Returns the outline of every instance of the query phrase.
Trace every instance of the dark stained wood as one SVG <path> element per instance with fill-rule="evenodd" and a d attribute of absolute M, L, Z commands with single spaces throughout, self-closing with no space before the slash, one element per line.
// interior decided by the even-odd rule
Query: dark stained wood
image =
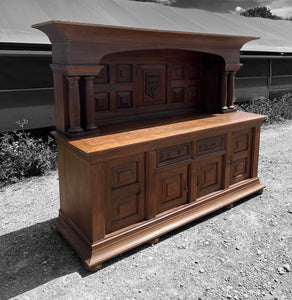
<path fill-rule="evenodd" d="M 156 176 L 157 180 L 156 188 L 157 186 L 156 194 L 157 214 L 179 206 L 185 203 L 187 203 L 187 199 L 189 190 L 188 173 L 188 166 L 176 166 L 173 168 L 169 168 L 163 172 L 159 172 Z"/>
<path fill-rule="evenodd" d="M 233 203 L 249 195 L 262 192 L 264 187 L 257 178 L 260 132 L 260 128 L 265 116 L 237 111 L 233 107 L 234 85 L 234 74 L 240 67 L 239 52 L 242 45 L 253 38 L 245 37 L 149 30 L 52 21 L 34 26 L 47 34 L 53 43 L 53 64 L 55 92 L 57 131 L 53 133 L 58 145 L 60 192 L 60 210 L 56 225 L 57 230 L 65 237 L 82 259 L 85 267 L 93 272 L 100 269 L 104 261 L 144 243 L 156 243 L 161 235 L 223 207 L 231 207 Z"/>
<path fill-rule="evenodd" d="M 87 62 L 92 63 L 99 63 L 100 59 L 106 54 L 124 51 L 158 49 L 179 49 L 203 52 L 209 52 L 224 57 L 227 64 L 236 64 L 239 60 L 239 49 L 246 43 L 258 37 L 237 36 L 233 36 L 214 34 L 207 34 L 188 32 L 171 31 L 128 28 L 116 26 L 108 26 L 93 24 L 87 24 L 57 21 L 50 21 L 34 25 L 33 27 L 39 29 L 47 34 L 54 46 L 53 53 L 53 63 L 66 64 L 83 64 Z M 65 54 L 62 50 L 65 46 L 68 50 Z"/>
<path fill-rule="evenodd" d="M 228 77 L 228 88 L 227 101 L 227 105 L 228 109 L 234 109 L 233 99 L 234 97 L 234 89 L 235 73 L 234 71 L 230 71 Z"/>
<path fill-rule="evenodd" d="M 85 114 L 86 130 L 90 130 L 98 128 L 95 124 L 95 105 L 94 100 L 95 102 L 94 96 L 94 92 L 93 88 L 94 86 L 93 82 L 95 78 L 95 76 L 85 76 Z"/>
<path fill-rule="evenodd" d="M 227 91 L 228 84 L 227 86 L 228 81 L 227 80 L 228 72 L 225 71 L 221 73 L 221 78 L 220 95 L 220 107 L 222 111 L 226 110 L 228 109 L 227 104 L 227 100 L 228 94 L 227 96 L 228 89 Z"/>

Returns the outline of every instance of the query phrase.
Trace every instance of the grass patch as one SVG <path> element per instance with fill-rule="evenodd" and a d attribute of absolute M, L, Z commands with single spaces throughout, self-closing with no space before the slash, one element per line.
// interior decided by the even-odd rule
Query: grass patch
<path fill-rule="evenodd" d="M 236 107 L 240 110 L 247 112 L 255 113 L 269 116 L 264 122 L 268 124 L 280 123 L 286 120 L 292 120 L 292 94 L 290 93 L 285 95 L 280 98 L 268 99 L 270 98 L 261 97 L 248 102 L 236 103 Z"/>
<path fill-rule="evenodd" d="M 47 141 L 45 141 L 41 138 L 34 138 L 31 134 L 24 131 L 24 127 L 28 121 L 24 120 L 18 123 L 21 128 L 19 132 L 5 133 L 0 137 L 0 187 L 9 184 L 17 182 L 22 179 L 27 177 L 43 175 L 48 171 L 57 169 L 57 155 L 56 146 L 52 138 L 48 137 Z"/>

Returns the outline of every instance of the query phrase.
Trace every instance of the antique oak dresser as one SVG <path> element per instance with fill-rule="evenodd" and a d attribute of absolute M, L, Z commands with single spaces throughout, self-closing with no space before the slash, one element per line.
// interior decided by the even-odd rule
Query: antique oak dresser
<path fill-rule="evenodd" d="M 254 193 L 261 193 L 264 187 L 257 177 L 260 131 L 264 116 L 236 111 L 233 102 L 235 72 L 240 68 L 239 58 L 241 45 L 256 38 L 251 37 L 154 30 L 53 21 L 32 26 L 47 34 L 52 43 L 56 115 L 56 130 L 53 134 L 58 145 L 60 196 L 60 211 L 55 227 L 72 246 L 82 259 L 86 268 L 90 270 L 98 270 L 106 260 L 144 243 L 155 243 L 161 235 L 221 208 L 230 206 L 236 201 Z"/>

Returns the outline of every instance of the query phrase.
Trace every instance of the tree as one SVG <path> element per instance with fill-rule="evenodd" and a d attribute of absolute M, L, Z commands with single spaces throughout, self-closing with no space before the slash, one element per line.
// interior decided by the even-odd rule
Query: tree
<path fill-rule="evenodd" d="M 243 12 L 240 13 L 240 15 L 248 17 L 258 17 L 262 18 L 277 19 L 282 19 L 282 18 L 278 16 L 271 13 L 270 9 L 264 6 L 262 7 L 257 7 L 248 9 Z"/>
<path fill-rule="evenodd" d="M 133 0 L 131 1 L 146 2 L 151 2 L 160 3 L 166 5 L 171 5 L 177 2 L 175 1 L 177 0 Z"/>

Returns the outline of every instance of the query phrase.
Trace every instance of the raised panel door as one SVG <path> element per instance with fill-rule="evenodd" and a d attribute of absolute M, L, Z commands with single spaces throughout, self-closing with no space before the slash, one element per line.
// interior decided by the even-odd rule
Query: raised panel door
<path fill-rule="evenodd" d="M 251 129 L 238 132 L 232 134 L 232 151 L 231 162 L 230 167 L 231 165 L 230 174 L 231 174 L 230 179 L 230 184 L 234 184 L 250 177 L 250 164 L 251 142 Z"/>
<path fill-rule="evenodd" d="M 145 194 L 144 191 L 144 154 L 139 155 L 122 160 L 113 161 L 109 163 L 108 173 L 109 183 L 110 181 L 108 197 L 106 202 L 107 212 L 106 229 L 107 233 L 111 232 L 140 221 L 144 219 Z"/>
<path fill-rule="evenodd" d="M 166 170 L 157 174 L 157 212 L 160 213 L 183 204 L 187 202 L 188 184 L 188 166 L 183 166 L 179 167 L 178 166 L 170 168 Z"/>
<path fill-rule="evenodd" d="M 197 178 L 197 197 L 200 197 L 210 193 L 214 192 L 223 188 L 222 182 L 223 182 L 222 178 L 223 168 L 223 155 L 218 156 L 208 157 L 199 160 L 197 166 L 198 177 Z"/>

